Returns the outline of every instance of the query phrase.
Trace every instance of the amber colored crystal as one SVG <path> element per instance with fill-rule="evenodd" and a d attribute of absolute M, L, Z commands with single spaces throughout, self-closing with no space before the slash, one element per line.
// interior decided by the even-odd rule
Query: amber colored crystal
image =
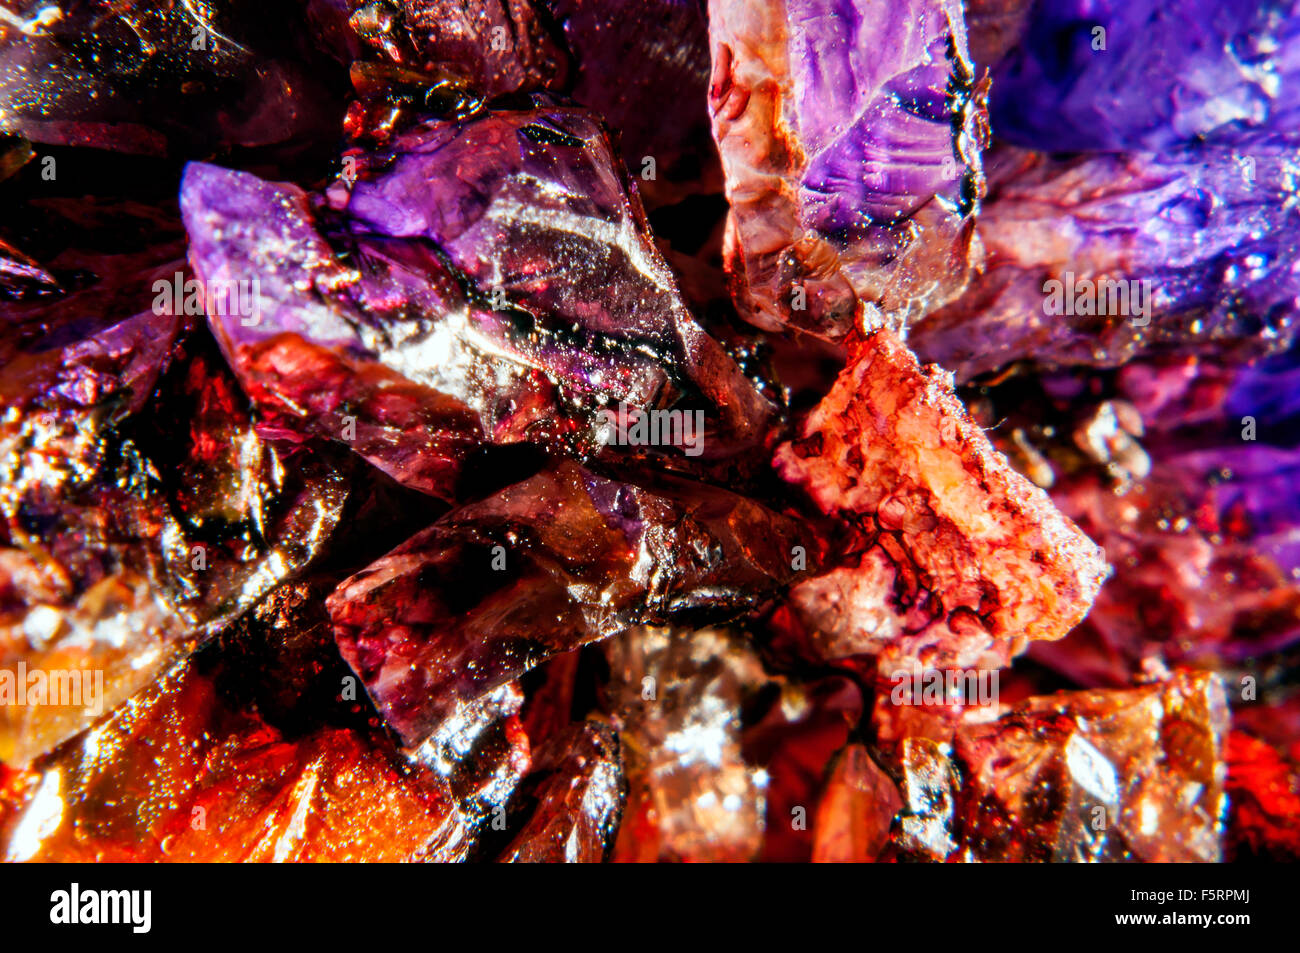
<path fill-rule="evenodd" d="M 745 696 L 769 681 L 754 650 L 739 634 L 716 629 L 688 630 L 641 626 L 605 643 L 611 671 L 609 687 L 613 711 L 620 717 L 629 785 L 628 805 L 613 860 L 622 861 L 736 862 L 753 859 L 762 850 L 766 773 L 746 763 L 741 750 L 742 709 Z"/>
<path fill-rule="evenodd" d="M 406 765 L 397 753 L 348 728 L 322 728 L 291 739 L 252 714 L 228 708 L 211 681 L 187 661 L 118 710 L 112 718 L 38 762 L 23 776 L 24 801 L 7 821 L 4 839 L 9 860 L 209 861 L 458 859 L 469 848 L 452 794 L 430 771 Z"/>
<path fill-rule="evenodd" d="M 831 763 L 828 780 L 819 803 L 814 826 L 813 862 L 826 863 L 870 862 L 876 860 L 888 842 L 892 821 L 903 805 L 895 783 L 872 758 L 865 746 L 855 743 L 845 747 Z"/>
<path fill-rule="evenodd" d="M 933 860 L 1214 862 L 1221 859 L 1221 839 L 1226 802 L 1223 757 L 1228 715 L 1221 681 L 1209 672 L 1176 672 L 1166 681 L 1128 690 L 1073 692 L 1031 698 L 996 720 L 959 726 L 950 742 L 908 738 L 902 743 L 900 763 L 904 804 L 898 848 L 910 856 Z"/>
<path fill-rule="evenodd" d="M 590 721 L 576 724 L 539 751 L 535 760 L 541 780 L 533 780 L 531 791 L 526 790 L 523 801 L 535 805 L 528 819 L 499 859 L 503 862 L 548 862 L 591 863 L 605 860 L 613 844 L 627 796 L 618 736 L 609 726 Z"/>

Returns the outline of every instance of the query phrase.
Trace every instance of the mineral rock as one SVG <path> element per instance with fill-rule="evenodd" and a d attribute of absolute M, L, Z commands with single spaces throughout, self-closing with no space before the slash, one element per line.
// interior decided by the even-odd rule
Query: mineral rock
<path fill-rule="evenodd" d="M 561 86 L 567 70 L 565 53 L 547 31 L 532 0 L 393 0 L 389 2 L 353 2 L 350 26 L 357 38 L 389 61 L 410 69 L 449 72 L 463 78 L 486 97 Z"/>
<path fill-rule="evenodd" d="M 488 828 L 504 829 L 509 804 L 531 764 L 530 743 L 518 716 L 524 698 L 516 683 L 507 683 L 474 703 L 464 706 L 423 743 L 408 753 L 415 761 L 426 766 L 446 781 L 459 809 L 460 821 L 469 837 L 476 838 Z"/>
<path fill-rule="evenodd" d="M 620 720 L 629 789 L 628 800 L 614 861 L 738 862 L 755 859 L 763 846 L 765 772 L 746 763 L 741 752 L 742 705 L 746 697 L 768 681 L 756 654 L 739 635 L 718 629 L 685 630 L 640 626 L 604 644 L 611 671 L 610 706 Z"/>
<path fill-rule="evenodd" d="M 784 478 L 801 487 L 821 511 L 851 526 L 850 545 L 835 568 L 797 583 L 790 595 L 791 604 L 831 658 L 883 652 L 938 668 L 1005 664 L 1031 640 L 1058 640 L 1083 618 L 1108 570 L 1099 549 L 1053 507 L 1046 494 L 1012 469 L 968 416 L 950 389 L 950 377 L 932 367 L 923 369 L 891 332 L 883 331 L 856 345 L 849 364 L 823 402 L 809 415 L 797 439 L 778 448 L 774 463 Z"/>
<path fill-rule="evenodd" d="M 576 453 L 592 453 L 609 433 L 608 420 L 653 411 L 674 414 L 679 424 L 657 452 L 718 460 L 762 443 L 773 407 L 689 314 L 649 237 L 640 205 L 627 192 L 604 132 L 588 114 L 570 107 L 493 112 L 467 123 L 431 122 L 398 137 L 385 157 L 360 156 L 353 190 L 341 181 L 315 209 L 301 190 L 210 166 L 190 165 L 181 193 L 195 271 L 207 281 L 256 284 L 256 314 L 208 312 L 214 331 L 272 434 L 295 437 L 322 436 L 346 443 L 400 482 L 451 500 L 466 457 L 480 443 L 560 444 Z M 703 424 L 687 438 L 684 414 Z"/>
<path fill-rule="evenodd" d="M 888 843 L 894 817 L 902 809 L 902 801 L 894 782 L 876 763 L 863 745 L 855 743 L 847 746 L 836 756 L 829 769 L 829 777 L 819 802 L 814 827 L 813 863 L 859 863 L 875 861 Z"/>
<path fill-rule="evenodd" d="M 1300 368 L 1300 348 L 1248 367 L 1232 368 L 1198 359 L 1133 362 L 1116 375 L 1102 395 L 1128 406 L 1136 417 L 1146 471 L 1118 479 L 1089 468 L 1065 475 L 1052 490 L 1058 505 L 1101 545 L 1120 571 L 1103 587 L 1087 620 L 1066 643 L 1034 647 L 1033 657 L 1082 685 L 1122 685 L 1141 672 L 1143 664 L 1192 665 L 1228 672 L 1275 657 L 1300 640 L 1300 549 L 1295 542 L 1300 510 L 1292 488 L 1300 474 L 1300 407 L 1295 407 L 1289 384 Z M 1050 379 L 1063 402 L 1074 409 L 1085 403 L 1092 377 Z M 1115 460 L 1097 461 L 1115 471 Z"/>
<path fill-rule="evenodd" d="M 770 331 L 789 325 L 837 341 L 861 321 L 868 331 L 883 325 L 897 329 L 957 295 L 966 279 L 975 205 L 983 189 L 980 153 L 987 135 L 983 117 L 983 89 L 975 85 L 960 8 L 937 0 L 906 0 L 888 5 L 797 0 L 757 5 L 739 0 L 711 0 L 709 13 L 713 74 L 709 98 L 731 206 L 726 252 L 736 303 L 745 318 Z"/>
<path fill-rule="evenodd" d="M 398 137 L 385 154 L 360 158 L 357 183 L 348 195 L 331 189 L 331 200 L 347 214 L 354 235 L 396 238 L 399 247 L 431 242 L 489 299 L 506 301 L 523 339 L 513 347 L 528 348 L 520 358 L 543 368 L 582 399 L 601 393 L 639 407 L 699 407 L 707 410 L 710 428 L 731 439 L 712 448 L 706 438 L 703 453 L 729 453 L 737 443 L 758 439 L 772 408 L 713 339 L 708 337 L 685 308 L 672 275 L 656 249 L 640 203 L 628 189 L 603 127 L 589 111 L 556 105 L 538 96 L 532 109 L 494 111 L 470 123 L 431 122 Z"/>
<path fill-rule="evenodd" d="M 461 507 L 340 586 L 327 600 L 341 652 L 363 682 L 380 712 L 408 744 L 417 744 L 458 710 L 551 656 L 642 623 L 662 623 L 682 614 L 728 619 L 754 607 L 793 576 L 790 553 L 807 532 L 793 520 L 724 490 L 672 480 L 652 490 L 599 477 L 569 461 L 479 502 Z"/>

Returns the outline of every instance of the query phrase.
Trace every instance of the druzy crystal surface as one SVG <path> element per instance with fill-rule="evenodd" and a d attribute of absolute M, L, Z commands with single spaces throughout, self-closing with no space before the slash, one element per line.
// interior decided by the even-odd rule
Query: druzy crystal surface
<path fill-rule="evenodd" d="M 45 0 L 0 4 L 0 853 L 6 861 L 854 862 L 1204 862 L 1300 859 L 1300 352 L 1296 339 L 1300 276 L 1300 7 L 1292 0 L 291 0 L 154 3 Z"/>
<path fill-rule="evenodd" d="M 625 741 L 629 787 L 627 812 L 614 858 L 618 861 L 736 862 L 754 859 L 762 848 L 765 772 L 745 762 L 742 750 L 743 704 L 770 682 L 754 649 L 733 633 L 717 629 L 683 631 L 657 627 L 639 627 L 605 644 L 611 669 L 610 695 Z"/>

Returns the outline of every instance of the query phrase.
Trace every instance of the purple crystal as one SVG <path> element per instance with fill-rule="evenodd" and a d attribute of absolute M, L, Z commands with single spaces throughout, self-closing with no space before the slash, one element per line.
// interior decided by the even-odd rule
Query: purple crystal
<path fill-rule="evenodd" d="M 196 271 L 206 282 L 258 283 L 253 314 L 210 315 L 211 326 L 247 392 L 264 416 L 264 431 L 297 439 L 320 436 L 343 442 L 402 483 L 450 499 L 465 456 L 485 437 L 503 443 L 519 439 L 530 428 L 564 420 L 546 399 L 548 385 L 523 364 L 479 367 L 504 333 L 505 316 L 472 305 L 435 255 L 414 248 L 408 256 L 381 243 L 357 250 L 352 269 L 344 265 L 317 231 L 305 194 L 294 186 L 266 183 L 249 174 L 195 163 L 188 168 L 182 189 L 182 210 L 191 234 L 190 255 Z M 483 346 L 476 335 L 460 333 L 466 327 L 482 330 Z"/>
<path fill-rule="evenodd" d="M 596 863 L 605 860 L 611 850 L 621 819 L 627 791 L 618 736 L 607 726 L 594 720 L 573 725 L 538 751 L 534 774 L 525 783 L 519 811 L 532 807 L 524 823 L 498 861 L 520 863 Z"/>
<path fill-rule="evenodd" d="M 887 5 L 809 0 L 757 7 L 739 0 L 712 0 L 709 13 L 714 72 L 709 96 L 732 209 L 727 234 L 727 256 L 741 314 L 767 330 L 790 324 L 834 340 L 851 330 L 860 301 L 867 326 L 897 325 L 950 299 L 964 280 L 973 206 L 981 190 L 982 105 L 967 55 L 961 12 L 936 0 L 913 0 Z"/>
<path fill-rule="evenodd" d="M 987 253 L 985 269 L 961 298 L 924 319 L 910 331 L 909 342 L 922 358 L 940 363 L 963 380 L 1026 358 L 1046 363 L 1118 365 L 1138 355 L 1171 351 L 1247 356 L 1284 346 L 1296 333 L 1300 275 L 1291 266 L 1300 253 L 1300 210 L 1293 201 L 1295 163 L 1300 159 L 1300 140 L 1272 136 L 1231 148 L 1204 145 L 1167 153 L 1052 158 L 1008 148 L 990 166 L 991 188 L 980 215 L 980 235 Z"/>
<path fill-rule="evenodd" d="M 1018 145 L 1052 151 L 1163 150 L 1187 145 L 1207 137 L 1217 141 L 1236 141 L 1258 129 L 1291 131 L 1300 117 L 1300 4 L 1292 0 L 1223 3 L 1218 0 L 1038 0 L 1019 13 L 1020 35 L 1000 61 L 978 60 L 979 66 L 995 66 L 990 104 L 991 117 L 997 134 Z M 1006 24 L 991 17 L 972 26 L 972 34 Z M 995 55 L 999 50 L 981 45 L 975 51 Z"/>
<path fill-rule="evenodd" d="M 350 192 L 342 180 L 315 202 L 295 186 L 268 184 L 250 175 L 194 163 L 186 172 L 181 199 L 195 271 L 208 282 L 258 282 L 258 315 L 210 314 L 213 329 L 250 395 L 278 434 L 340 439 L 403 483 L 452 500 L 463 457 L 479 443 L 560 443 L 581 454 L 596 450 L 608 408 L 670 409 L 701 413 L 705 428 L 696 451 L 679 442 L 664 452 L 726 460 L 763 439 L 774 408 L 689 314 L 647 231 L 643 210 L 623 183 L 620 167 L 599 124 L 582 110 L 546 105 L 532 110 L 492 112 L 462 123 L 431 121 L 402 134 L 382 154 L 356 156 L 359 179 Z"/>
<path fill-rule="evenodd" d="M 640 406 L 653 402 L 671 403 L 695 390 L 713 407 L 730 444 L 757 438 L 771 409 L 724 351 L 699 328 L 681 300 L 672 274 L 656 250 L 639 202 L 627 187 L 604 130 L 590 112 L 539 101 L 536 109 L 494 112 L 467 123 L 431 122 L 400 136 L 382 156 L 366 157 L 359 168 L 361 177 L 342 208 L 350 216 L 352 233 L 432 242 L 489 297 L 498 294 L 536 316 L 538 332 L 560 342 L 565 328 L 585 346 L 580 353 L 540 357 L 560 378 L 581 391 L 603 391 Z M 593 368 L 581 364 L 600 359 L 591 353 L 615 355 Z"/>
<path fill-rule="evenodd" d="M 621 725 L 629 792 L 627 809 L 614 860 L 633 862 L 740 862 L 754 859 L 762 848 L 766 773 L 747 763 L 741 752 L 742 707 L 769 683 L 754 647 L 739 634 L 722 629 L 685 630 L 659 627 L 638 627 L 604 644 L 611 671 L 608 703 Z"/>

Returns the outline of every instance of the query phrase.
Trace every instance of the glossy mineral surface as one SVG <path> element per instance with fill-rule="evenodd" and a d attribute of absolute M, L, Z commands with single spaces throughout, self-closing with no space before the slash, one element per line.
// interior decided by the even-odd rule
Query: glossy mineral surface
<path fill-rule="evenodd" d="M 755 4 L 734 0 L 713 0 L 709 5 L 713 74 L 708 96 L 731 207 L 726 236 L 726 253 L 741 314 L 771 331 L 788 324 L 837 341 L 858 324 L 899 326 L 953 297 L 965 279 L 972 235 L 970 214 L 983 188 L 980 157 L 985 135 L 981 89 L 976 86 L 959 10 L 938 0 L 904 0 L 886 5 L 840 4 L 816 0 Z"/>
<path fill-rule="evenodd" d="M 362 0 L 0 3 L 0 851 L 4 861 L 856 862 L 1204 862 L 1300 859 L 1300 345 L 1300 116 L 1298 0 Z"/>

